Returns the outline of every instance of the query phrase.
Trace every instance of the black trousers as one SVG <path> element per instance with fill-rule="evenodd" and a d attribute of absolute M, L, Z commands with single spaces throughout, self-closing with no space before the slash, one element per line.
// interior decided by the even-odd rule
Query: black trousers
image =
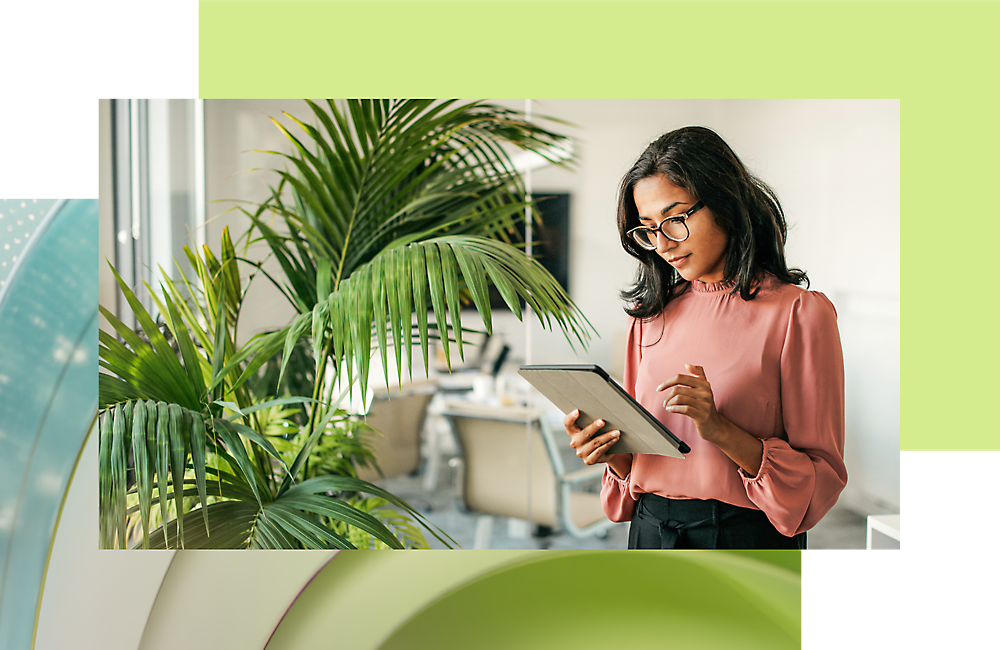
<path fill-rule="evenodd" d="M 806 545 L 806 532 L 792 537 L 784 536 L 776 530 L 762 511 L 735 506 L 715 500 L 677 500 L 646 493 L 641 495 L 630 524 L 628 549 L 804 549 Z"/>

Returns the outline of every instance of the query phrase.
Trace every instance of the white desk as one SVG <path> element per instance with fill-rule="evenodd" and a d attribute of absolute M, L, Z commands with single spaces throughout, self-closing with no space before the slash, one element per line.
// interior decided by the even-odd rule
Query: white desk
<path fill-rule="evenodd" d="M 867 517 L 867 549 L 900 549 L 900 514 L 893 515 L 871 515 Z"/>
<path fill-rule="evenodd" d="M 865 548 L 872 551 L 872 531 L 875 530 L 890 537 L 898 542 L 904 551 L 909 551 L 913 543 L 913 499 L 899 499 L 899 505 L 900 515 L 868 515 L 868 530 Z"/>

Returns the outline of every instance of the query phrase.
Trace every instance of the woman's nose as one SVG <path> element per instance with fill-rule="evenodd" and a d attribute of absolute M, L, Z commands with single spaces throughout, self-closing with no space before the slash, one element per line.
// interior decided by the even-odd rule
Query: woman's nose
<path fill-rule="evenodd" d="M 673 248 L 677 243 L 664 235 L 663 232 L 658 230 L 656 233 L 657 239 L 656 251 L 661 252 L 666 252 Z"/>

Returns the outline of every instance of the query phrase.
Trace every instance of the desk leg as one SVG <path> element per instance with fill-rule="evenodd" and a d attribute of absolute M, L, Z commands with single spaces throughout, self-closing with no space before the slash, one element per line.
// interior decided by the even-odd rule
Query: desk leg
<path fill-rule="evenodd" d="M 493 517 L 489 515 L 480 515 L 477 520 L 477 524 L 475 536 L 474 547 L 477 550 L 488 549 L 492 535 L 493 523 Z"/>
<path fill-rule="evenodd" d="M 438 481 L 438 474 L 440 470 L 440 446 L 439 441 L 441 433 L 442 418 L 438 415 L 434 414 L 429 416 L 427 422 L 428 439 L 427 444 L 427 461 L 423 481 L 423 487 L 426 492 L 433 492 L 437 489 Z"/>

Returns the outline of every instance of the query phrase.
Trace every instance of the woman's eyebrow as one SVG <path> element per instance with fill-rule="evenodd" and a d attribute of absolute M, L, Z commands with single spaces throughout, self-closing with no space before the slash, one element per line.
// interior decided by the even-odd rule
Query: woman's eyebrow
<path fill-rule="evenodd" d="M 687 205 L 683 202 L 675 202 L 661 209 L 660 216 L 665 215 L 671 210 L 678 205 Z M 651 217 L 639 216 L 639 220 L 651 221 L 655 220 Z"/>

